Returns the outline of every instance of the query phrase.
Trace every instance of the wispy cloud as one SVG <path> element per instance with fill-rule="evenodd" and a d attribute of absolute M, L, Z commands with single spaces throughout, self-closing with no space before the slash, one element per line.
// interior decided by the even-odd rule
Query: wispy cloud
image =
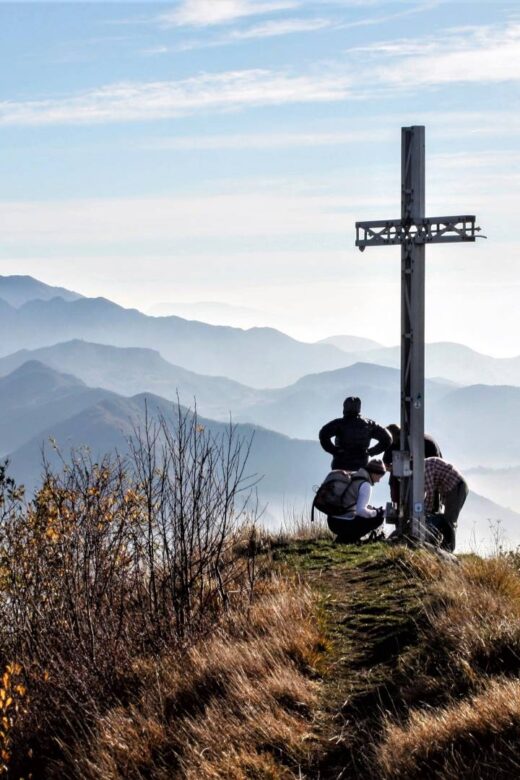
<path fill-rule="evenodd" d="M 155 45 L 157 46 L 152 46 L 148 48 L 142 49 L 140 50 L 140 54 L 147 56 L 152 56 L 164 54 L 170 52 L 171 48 L 167 46 L 163 45 Z"/>
<path fill-rule="evenodd" d="M 269 37 L 320 30 L 333 26 L 333 21 L 323 18 L 319 18 L 303 19 L 294 18 L 290 19 L 274 20 L 246 28 L 232 31 L 228 36 L 228 40 L 242 40 Z"/>
<path fill-rule="evenodd" d="M 313 64 L 312 70 L 302 73 L 261 69 L 240 70 L 200 75 L 179 80 L 148 82 L 139 81 L 110 84 L 76 94 L 38 100 L 0 102 L 0 125 L 30 125 L 75 124 L 145 121 L 254 107 L 302 103 L 336 102 L 348 99 L 364 100 L 382 95 L 388 97 L 401 91 L 413 92 L 421 88 L 469 83 L 488 84 L 520 81 L 520 24 L 512 21 L 509 25 L 474 27 L 447 31 L 423 40 L 419 48 L 414 39 L 380 42 L 364 48 L 362 58 L 358 49 L 348 49 L 341 60 Z M 278 22 L 270 22 L 248 29 L 257 36 L 272 34 Z M 148 49 L 147 54 L 163 53 L 163 47 Z"/>
<path fill-rule="evenodd" d="M 183 51 L 224 46 L 246 40 L 279 36 L 300 33 L 306 33 L 329 29 L 345 30 L 354 28 L 380 25 L 402 17 L 424 12 L 438 5 L 440 0 L 426 0 L 389 14 L 369 16 L 347 21 L 338 13 L 339 9 L 344 12 L 348 7 L 365 7 L 380 4 L 371 2 L 361 3 L 338 0 L 325 0 L 320 4 L 326 11 L 328 7 L 335 12 L 330 18 L 321 17 L 287 18 L 272 20 L 246 27 L 237 27 L 221 35 L 190 40 L 186 40 L 175 48 Z M 317 10 L 315 1 L 311 6 L 313 11 Z M 308 4 L 301 0 L 301 6 Z"/>
<path fill-rule="evenodd" d="M 158 17 L 158 21 L 165 26 L 187 26 L 202 27 L 229 23 L 245 17 L 257 16 L 279 11 L 293 9 L 302 4 L 297 0 L 183 0 L 178 7 Z"/>
<path fill-rule="evenodd" d="M 486 83 L 516 81 L 520 80 L 520 24 L 514 22 L 504 26 L 486 26 L 461 28 L 444 31 L 441 36 L 427 38 L 418 45 L 416 41 L 409 39 L 377 43 L 362 48 L 363 52 L 373 56 L 373 80 L 387 87 L 397 87 L 432 86 L 453 83 Z M 357 55 L 360 47 L 349 50 Z M 384 60 L 383 64 L 377 63 L 382 56 Z"/>
<path fill-rule="evenodd" d="M 340 79 L 327 75 L 310 75 L 296 76 L 259 69 L 204 75 L 177 81 L 117 83 L 69 97 L 24 102 L 8 101 L 0 102 L 0 125 L 86 124 L 131 121 L 144 121 L 189 115 L 202 110 L 209 111 L 233 110 L 240 107 L 343 100 L 348 95 L 349 81 L 347 77 Z"/>

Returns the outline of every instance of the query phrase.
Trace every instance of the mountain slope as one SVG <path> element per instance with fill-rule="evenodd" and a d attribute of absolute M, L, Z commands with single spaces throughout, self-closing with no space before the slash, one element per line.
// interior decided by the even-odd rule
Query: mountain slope
<path fill-rule="evenodd" d="M 326 421 L 342 415 L 342 402 L 346 396 L 355 395 L 362 398 L 362 415 L 375 419 L 385 425 L 399 420 L 400 372 L 394 369 L 367 363 L 356 363 L 348 367 L 305 376 L 290 386 L 265 392 L 260 400 L 238 412 L 235 419 L 261 424 L 286 434 L 303 438 L 316 438 L 319 430 Z M 426 380 L 426 391 L 429 404 L 439 403 L 454 387 L 440 381 Z"/>
<path fill-rule="evenodd" d="M 457 459 L 465 466 L 480 466 L 507 467 L 520 463 L 520 388 L 507 386 L 474 385 L 469 387 L 456 389 L 447 395 L 442 402 L 432 407 L 428 414 L 429 429 L 444 443 L 441 447 L 449 457 Z"/>
<path fill-rule="evenodd" d="M 55 298 L 49 301 L 30 301 L 17 310 L 0 310 L 0 326 L 5 336 L 0 354 L 6 355 L 20 349 L 32 349 L 74 339 L 80 339 L 122 347 L 145 347 L 159 350 L 165 359 L 198 373 L 229 377 L 237 381 L 256 386 L 282 386 L 309 372 L 339 367 L 345 364 L 345 354 L 334 346 L 302 343 L 270 328 L 253 328 L 249 330 L 209 325 L 176 317 L 149 317 L 135 310 L 125 309 L 103 298 L 68 301 Z"/>
<path fill-rule="evenodd" d="M 58 371 L 66 371 L 78 377 L 91 387 L 102 387 L 125 396 L 131 396 L 143 392 L 150 392 L 173 401 L 179 396 L 181 403 L 192 407 L 195 399 L 201 412 L 213 417 L 227 418 L 230 413 L 261 398 L 261 392 L 223 377 L 203 376 L 166 362 L 157 351 L 143 348 L 124 348 L 74 340 L 33 350 L 23 350 L 0 359 L 0 375 L 8 373 L 28 360 L 38 360 Z"/>
<path fill-rule="evenodd" d="M 319 340 L 317 343 L 334 345 L 346 352 L 361 352 L 374 349 L 384 349 L 384 346 L 380 343 L 374 340 L 362 337 L 347 335 L 335 335 Z"/>
<path fill-rule="evenodd" d="M 94 459 L 114 450 L 124 453 L 127 449 L 129 437 L 134 435 L 136 427 L 143 427 L 146 408 L 151 418 L 160 415 L 172 420 L 173 407 L 170 402 L 151 394 L 140 394 L 132 398 L 110 397 L 92 405 L 71 417 L 43 430 L 10 455 L 12 473 L 31 490 L 37 483 L 41 465 L 41 445 L 51 438 L 55 440 L 66 457 L 72 448 L 86 446 L 90 448 Z M 247 425 L 237 425 L 237 436 L 249 442 L 254 433 L 254 444 L 248 464 L 247 472 L 263 477 L 259 489 L 263 498 L 268 499 L 273 496 L 303 499 L 309 496 L 313 485 L 322 478 L 327 469 L 328 457 L 315 442 L 295 440 L 269 430 Z M 227 428 L 227 424 L 200 417 L 199 423 L 216 435 L 222 434 Z M 50 463 L 59 467 L 60 459 L 52 449 L 46 452 Z"/>
<path fill-rule="evenodd" d="M 499 469 L 480 467 L 466 470 L 466 477 L 474 490 L 501 505 L 514 510 L 520 507 L 520 465 Z"/>
<path fill-rule="evenodd" d="M 39 435 L 39 432 L 62 421 L 97 402 L 110 397 L 111 393 L 105 390 L 90 388 L 73 376 L 57 372 L 45 365 L 36 361 L 29 361 L 8 376 L 0 378 L 0 453 L 4 455 L 20 446 L 28 439 Z"/>
<path fill-rule="evenodd" d="M 509 358 L 495 358 L 477 352 L 465 346 L 449 342 L 439 342 L 426 345 L 425 364 L 426 376 L 431 377 L 441 377 L 454 381 L 459 384 L 476 384 L 480 383 L 520 385 L 520 356 Z M 396 346 L 359 352 L 354 356 L 350 355 L 350 362 L 361 360 L 396 368 L 400 367 L 400 348 Z"/>
<path fill-rule="evenodd" d="M 0 275 L 0 297 L 14 307 L 19 307 L 28 301 L 37 299 L 44 300 L 49 300 L 56 297 L 60 297 L 65 300 L 74 300 L 84 297 L 79 294 L 64 288 L 51 286 L 37 280 L 30 276 L 15 275 L 5 276 Z"/>

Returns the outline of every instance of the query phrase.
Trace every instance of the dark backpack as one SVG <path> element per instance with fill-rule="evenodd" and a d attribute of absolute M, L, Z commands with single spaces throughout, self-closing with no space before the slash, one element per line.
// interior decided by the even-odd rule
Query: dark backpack
<path fill-rule="evenodd" d="M 364 482 L 367 478 L 339 469 L 331 471 L 319 487 L 317 491 L 312 504 L 311 521 L 314 521 L 314 512 L 315 508 L 327 515 L 340 515 L 345 513 L 350 509 L 355 506 L 356 498 L 350 489 L 355 482 Z"/>

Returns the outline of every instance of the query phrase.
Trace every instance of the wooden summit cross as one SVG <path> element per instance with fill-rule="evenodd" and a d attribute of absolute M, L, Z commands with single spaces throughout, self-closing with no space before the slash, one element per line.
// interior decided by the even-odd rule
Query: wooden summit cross
<path fill-rule="evenodd" d="M 356 245 L 362 252 L 366 247 L 401 244 L 401 429 L 400 450 L 393 454 L 393 473 L 400 478 L 400 502 L 397 528 L 399 533 L 405 533 L 420 541 L 425 541 L 424 484 L 424 360 L 425 345 L 424 332 L 425 310 L 425 245 L 431 243 L 474 241 L 480 228 L 475 227 L 475 216 L 425 217 L 425 126 L 402 127 L 401 160 L 401 220 L 384 220 L 356 223 Z"/>

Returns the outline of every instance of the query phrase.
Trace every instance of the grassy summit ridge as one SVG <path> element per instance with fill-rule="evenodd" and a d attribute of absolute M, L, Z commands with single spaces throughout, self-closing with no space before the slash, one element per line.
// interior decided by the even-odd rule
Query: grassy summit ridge
<path fill-rule="evenodd" d="M 468 778 L 515 777 L 519 775 L 520 719 L 520 578 L 516 556 L 501 556 L 487 560 L 471 556 L 462 559 L 459 565 L 446 563 L 428 553 L 378 544 L 355 547 L 336 546 L 325 540 L 291 543 L 277 555 L 299 571 L 306 582 L 321 594 L 322 623 L 331 646 L 322 663 L 321 706 L 316 750 L 307 771 L 307 777 Z"/>
<path fill-rule="evenodd" d="M 324 532 L 269 537 L 256 531 L 215 529 L 216 513 L 209 525 L 201 525 L 198 511 L 188 524 L 188 493 L 183 500 L 181 549 L 192 529 L 205 533 L 212 546 L 195 543 L 173 592 L 166 591 L 184 558 L 176 558 L 170 571 L 163 562 L 155 567 L 156 603 L 151 600 L 149 573 L 156 558 L 159 536 L 149 549 L 139 534 L 155 527 L 137 484 L 124 470 L 95 464 L 89 471 L 77 470 L 71 475 L 87 482 L 62 483 L 48 477 L 35 504 L 25 508 L 17 502 L 15 487 L 4 476 L 0 640 L 3 671 L 1 686 L 0 774 L 13 779 L 22 777 L 121 780 L 278 780 L 339 780 L 343 778 L 512 778 L 520 775 L 520 561 L 516 555 L 502 555 L 487 560 L 469 555 L 449 564 L 429 553 L 381 543 L 356 546 L 335 545 Z M 77 583 L 71 598 L 56 583 L 57 572 L 61 582 Z M 11 609 L 30 609 L 22 622 Z"/>

